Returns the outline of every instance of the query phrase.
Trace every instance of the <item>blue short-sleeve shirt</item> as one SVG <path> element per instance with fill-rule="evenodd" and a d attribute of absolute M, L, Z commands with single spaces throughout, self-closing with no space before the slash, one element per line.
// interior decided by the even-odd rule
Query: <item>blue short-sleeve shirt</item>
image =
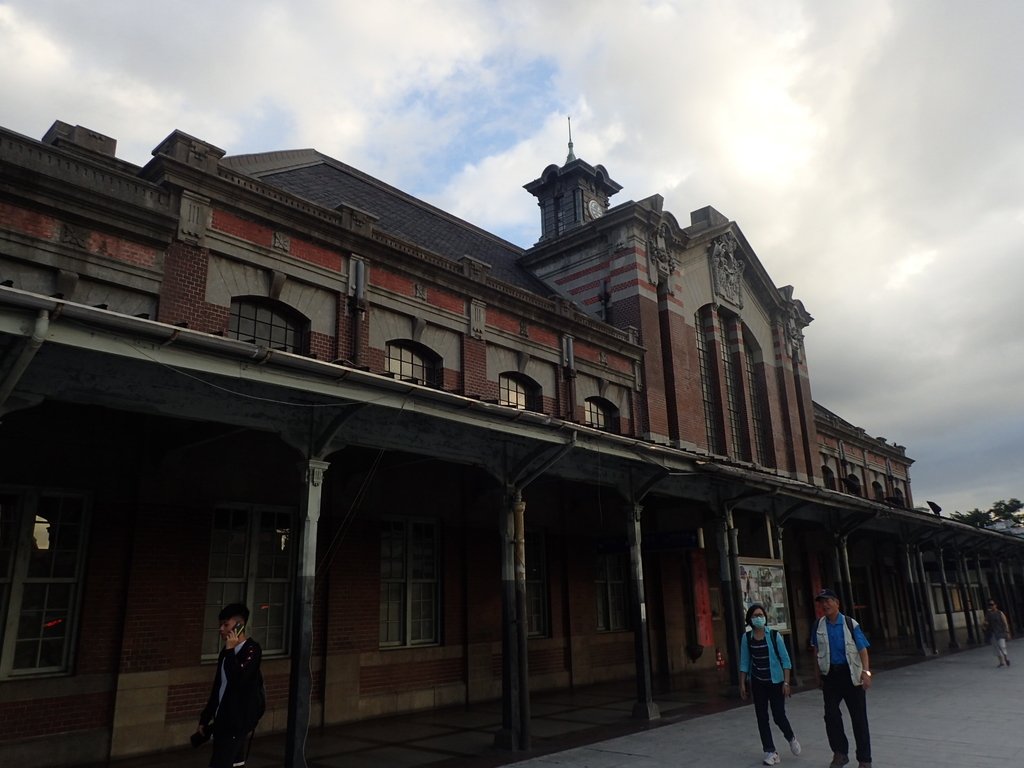
<path fill-rule="evenodd" d="M 845 640 L 844 625 L 846 620 L 844 614 L 838 613 L 835 623 L 826 619 L 825 623 L 829 641 L 830 664 L 848 664 L 845 652 Z M 853 638 L 858 652 L 871 646 L 858 623 L 853 630 Z M 811 645 L 817 648 L 817 635 L 816 631 L 811 634 Z"/>

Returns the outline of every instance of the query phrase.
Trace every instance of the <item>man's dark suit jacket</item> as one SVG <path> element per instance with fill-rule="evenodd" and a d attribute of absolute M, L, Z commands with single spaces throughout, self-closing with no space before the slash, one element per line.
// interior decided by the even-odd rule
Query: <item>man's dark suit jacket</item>
<path fill-rule="evenodd" d="M 257 690 L 262 652 L 260 647 L 253 639 L 247 639 L 238 652 L 234 649 L 223 649 L 219 656 L 210 697 L 200 716 L 200 722 L 215 736 L 244 736 L 254 729 L 258 720 L 258 699 Z M 227 687 L 218 708 L 218 701 L 222 673 L 227 679 Z"/>

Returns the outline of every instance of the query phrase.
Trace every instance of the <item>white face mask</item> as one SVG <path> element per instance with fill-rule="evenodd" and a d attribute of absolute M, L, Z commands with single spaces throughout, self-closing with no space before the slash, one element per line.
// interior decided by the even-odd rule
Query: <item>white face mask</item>
<path fill-rule="evenodd" d="M 766 625 L 766 617 L 762 616 L 756 616 L 751 619 L 751 625 L 755 628 L 764 628 Z"/>

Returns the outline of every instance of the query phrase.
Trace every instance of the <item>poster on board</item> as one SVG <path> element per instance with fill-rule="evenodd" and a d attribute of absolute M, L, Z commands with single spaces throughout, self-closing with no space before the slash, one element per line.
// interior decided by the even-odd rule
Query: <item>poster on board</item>
<path fill-rule="evenodd" d="M 751 604 L 758 603 L 765 607 L 769 627 L 785 633 L 790 631 L 788 605 L 783 562 L 779 560 L 751 558 L 739 558 L 739 573 L 744 615 Z"/>

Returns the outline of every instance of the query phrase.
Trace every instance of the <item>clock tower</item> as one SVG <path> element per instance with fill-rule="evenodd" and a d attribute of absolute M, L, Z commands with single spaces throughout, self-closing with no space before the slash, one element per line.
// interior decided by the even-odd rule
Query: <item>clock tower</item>
<path fill-rule="evenodd" d="M 611 179 L 603 165 L 592 166 L 574 155 L 572 142 L 570 137 L 568 154 L 564 166 L 550 165 L 545 169 L 539 178 L 525 185 L 525 189 L 538 198 L 542 223 L 540 242 L 552 240 L 589 222 L 602 216 L 608 208 L 608 198 L 623 188 Z"/>

